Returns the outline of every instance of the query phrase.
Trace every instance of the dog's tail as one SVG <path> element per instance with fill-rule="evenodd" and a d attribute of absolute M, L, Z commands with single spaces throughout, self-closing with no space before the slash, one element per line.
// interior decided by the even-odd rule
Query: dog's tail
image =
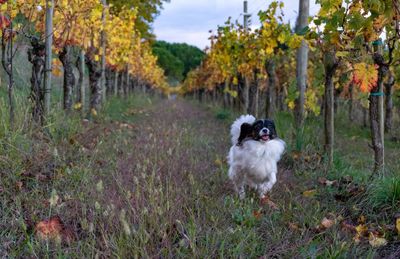
<path fill-rule="evenodd" d="M 256 119 L 254 116 L 250 115 L 242 115 L 236 120 L 234 122 L 231 127 L 231 135 L 232 145 L 236 145 L 238 141 L 239 135 L 240 137 L 241 127 L 243 123 L 253 124 L 256 120 Z"/>

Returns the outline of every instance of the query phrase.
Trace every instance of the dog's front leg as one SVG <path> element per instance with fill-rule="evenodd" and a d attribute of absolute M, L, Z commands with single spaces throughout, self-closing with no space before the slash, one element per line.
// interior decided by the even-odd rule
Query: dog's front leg
<path fill-rule="evenodd" d="M 276 177 L 276 173 L 271 173 L 268 181 L 263 183 L 258 186 L 258 190 L 260 198 L 264 198 L 266 194 L 270 191 L 276 182 L 277 181 Z"/>

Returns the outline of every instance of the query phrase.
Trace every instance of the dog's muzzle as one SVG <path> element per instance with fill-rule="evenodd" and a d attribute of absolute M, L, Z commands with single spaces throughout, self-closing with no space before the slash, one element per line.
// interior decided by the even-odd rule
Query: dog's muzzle
<path fill-rule="evenodd" d="M 265 141 L 269 141 L 270 139 L 270 130 L 267 128 L 263 128 L 260 132 L 259 134 L 261 139 L 261 140 Z"/>

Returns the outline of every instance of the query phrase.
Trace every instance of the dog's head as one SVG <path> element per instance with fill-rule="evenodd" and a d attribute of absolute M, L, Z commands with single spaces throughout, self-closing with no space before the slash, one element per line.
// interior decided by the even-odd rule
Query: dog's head
<path fill-rule="evenodd" d="M 241 130 L 240 135 L 238 140 L 238 144 L 241 144 L 242 141 L 247 138 L 252 138 L 253 140 L 266 142 L 275 138 L 277 138 L 277 135 L 274 122 L 271 120 L 265 119 L 263 120 L 258 120 L 253 123 L 254 124 L 243 123 L 241 126 Z"/>

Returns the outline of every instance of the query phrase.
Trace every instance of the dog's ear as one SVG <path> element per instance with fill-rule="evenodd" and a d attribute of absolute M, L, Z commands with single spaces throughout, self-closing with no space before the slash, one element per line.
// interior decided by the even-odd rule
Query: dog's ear
<path fill-rule="evenodd" d="M 239 135 L 238 141 L 238 145 L 240 145 L 245 138 L 250 137 L 252 136 L 253 130 L 253 126 L 247 123 L 243 123 L 241 126 L 240 137 Z"/>

